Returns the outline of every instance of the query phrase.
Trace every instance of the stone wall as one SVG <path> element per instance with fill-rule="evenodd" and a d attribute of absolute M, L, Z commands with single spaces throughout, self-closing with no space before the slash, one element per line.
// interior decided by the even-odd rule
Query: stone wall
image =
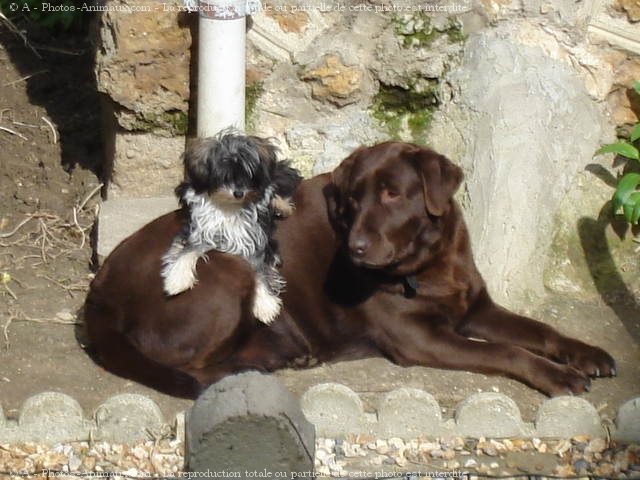
<path fill-rule="evenodd" d="M 581 2 L 573 6 L 561 1 L 531 2 L 497 2 L 484 2 L 476 14 L 486 16 L 490 25 L 469 36 L 461 66 L 449 74 L 450 98 L 436 115 L 429 136 L 431 145 L 463 164 L 467 180 L 461 199 L 465 207 L 479 267 L 486 277 L 494 297 L 510 305 L 534 299 L 544 294 L 543 274 L 549 254 L 553 258 L 546 286 L 575 291 L 593 290 L 593 283 L 559 282 L 558 278 L 574 275 L 561 271 L 574 268 L 564 263 L 562 247 L 549 251 L 554 234 L 558 234 L 559 217 L 572 211 L 561 227 L 563 236 L 576 231 L 578 219 L 600 209 L 612 193 L 611 189 L 592 179 L 592 189 L 583 189 L 585 166 L 596 161 L 604 169 L 611 159 L 593 159 L 593 153 L 601 144 L 614 139 L 611 115 L 631 121 L 634 114 L 620 99 L 621 92 L 627 92 L 632 82 L 621 78 L 620 67 L 638 60 L 636 55 L 609 44 L 590 31 L 590 21 L 602 11 L 596 2 Z M 578 189 L 581 193 L 571 193 L 572 204 L 560 206 L 569 192 Z"/>
<path fill-rule="evenodd" d="M 602 293 L 591 277 L 594 271 L 629 259 L 630 240 L 620 241 L 600 212 L 613 190 L 600 178 L 612 178 L 611 158 L 592 158 L 598 146 L 615 138 L 615 126 L 636 121 L 639 101 L 630 94 L 631 81 L 640 79 L 640 28 L 634 3 L 623 0 L 532 0 L 491 0 L 360 2 L 325 2 L 318 0 L 263 0 L 263 10 L 251 18 L 248 34 L 247 125 L 256 134 L 275 138 L 284 154 L 307 175 L 329 171 L 358 146 L 392 138 L 431 145 L 465 168 L 466 182 L 458 197 L 465 208 L 478 263 L 495 298 L 514 307 L 541 298 L 546 288 L 585 296 Z M 104 15 L 97 70 L 99 87 L 108 97 L 119 134 L 115 142 L 113 194 L 136 196 L 169 192 L 175 185 L 187 111 L 190 31 L 180 16 L 163 13 L 152 17 Z M 594 228 L 604 236 L 609 256 L 585 255 L 585 248 L 604 248 L 584 240 Z M 637 266 L 622 274 L 633 294 Z M 417 11 L 421 4 L 450 11 L 431 12 Z"/>
<path fill-rule="evenodd" d="M 111 0 L 106 4 L 108 8 L 101 16 L 96 61 L 96 80 L 98 89 L 103 95 L 103 125 L 110 177 L 109 196 L 151 196 L 171 192 L 181 177 L 182 171 L 180 157 L 184 149 L 184 137 L 187 132 L 190 94 L 191 25 L 194 21 L 186 14 L 171 10 L 170 6 L 182 5 L 181 0 L 170 0 L 161 4 L 147 0 Z"/>

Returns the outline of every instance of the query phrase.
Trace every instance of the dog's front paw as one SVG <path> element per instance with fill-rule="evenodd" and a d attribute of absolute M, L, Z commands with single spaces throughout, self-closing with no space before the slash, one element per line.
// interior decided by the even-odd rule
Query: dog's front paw
<path fill-rule="evenodd" d="M 536 387 L 545 393 L 551 396 L 570 395 L 576 395 L 589 391 L 591 382 L 588 376 L 574 367 L 567 365 L 562 365 L 549 361 L 545 361 L 545 368 L 540 370 L 543 375 L 538 379 Z"/>
<path fill-rule="evenodd" d="M 192 276 L 189 278 L 185 275 L 180 277 L 180 276 L 173 275 L 166 278 L 164 282 L 164 289 L 165 293 L 169 296 L 177 295 L 194 287 L 197 282 L 196 278 Z"/>
<path fill-rule="evenodd" d="M 262 282 L 258 281 L 256 284 L 256 288 L 252 311 L 255 317 L 260 321 L 268 325 L 277 317 L 280 312 L 282 306 L 282 302 L 280 298 L 269 291 Z"/>
<path fill-rule="evenodd" d="M 194 252 L 189 252 L 179 256 L 174 262 L 166 265 L 162 272 L 164 283 L 164 291 L 169 296 L 173 296 L 188 290 L 192 288 L 196 285 L 197 281 L 195 269 L 198 258 L 198 254 Z"/>
<path fill-rule="evenodd" d="M 607 352 L 598 347 L 591 346 L 578 341 L 572 341 L 568 344 L 563 346 L 561 355 L 562 360 L 587 375 L 593 377 L 614 376 L 617 374 L 615 361 Z"/>

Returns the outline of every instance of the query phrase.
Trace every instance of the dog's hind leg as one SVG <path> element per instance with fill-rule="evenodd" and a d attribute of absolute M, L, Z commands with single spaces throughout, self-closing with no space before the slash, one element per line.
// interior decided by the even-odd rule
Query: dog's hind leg
<path fill-rule="evenodd" d="M 285 197 L 275 194 L 272 199 L 270 204 L 272 209 L 275 211 L 276 216 L 282 218 L 290 216 L 293 212 L 295 207 L 290 197 Z"/>
<path fill-rule="evenodd" d="M 256 273 L 255 291 L 252 311 L 255 317 L 260 321 L 268 325 L 277 317 L 280 312 L 282 305 L 282 301 L 278 295 L 284 285 L 284 281 L 275 269 L 266 265 L 264 268 L 260 268 Z"/>
<path fill-rule="evenodd" d="M 200 252 L 192 248 L 185 247 L 180 240 L 175 240 L 169 251 L 163 258 L 163 268 L 161 274 L 164 281 L 164 291 L 170 296 L 176 295 L 194 287 L 197 282 L 196 273 L 196 268 L 197 262 L 201 255 Z"/>
<path fill-rule="evenodd" d="M 172 367 L 157 362 L 142 354 L 130 341 L 127 336 L 117 331 L 113 326 L 119 322 L 122 313 L 102 306 L 95 306 L 89 301 L 85 308 L 85 314 L 87 333 L 90 340 L 90 347 L 88 351 L 97 363 L 107 370 L 119 376 L 139 382 L 170 395 L 194 399 L 206 386 L 201 384 L 193 377 Z"/>

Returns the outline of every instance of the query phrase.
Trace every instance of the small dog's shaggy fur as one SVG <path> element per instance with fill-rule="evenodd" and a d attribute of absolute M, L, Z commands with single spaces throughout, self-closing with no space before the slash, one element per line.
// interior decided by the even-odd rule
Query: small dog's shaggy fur
<path fill-rule="evenodd" d="M 264 139 L 224 131 L 215 137 L 195 141 L 185 153 L 185 180 L 175 189 L 189 220 L 164 256 L 162 274 L 165 292 L 169 295 L 176 295 L 196 285 L 196 265 L 199 258 L 206 258 L 205 252 L 211 249 L 244 257 L 256 270 L 256 284 L 253 312 L 257 319 L 268 324 L 275 319 L 281 308 L 280 294 L 285 283 L 278 271 L 280 260 L 272 235 L 277 217 L 288 216 L 293 208 L 290 198 L 301 179 L 300 174 L 285 161 L 277 161 L 276 148 Z"/>

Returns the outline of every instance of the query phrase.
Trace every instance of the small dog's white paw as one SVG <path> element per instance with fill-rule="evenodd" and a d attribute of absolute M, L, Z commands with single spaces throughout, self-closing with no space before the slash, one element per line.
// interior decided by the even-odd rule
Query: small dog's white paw
<path fill-rule="evenodd" d="M 192 288 L 196 285 L 197 279 L 195 274 L 197 261 L 199 256 L 197 252 L 187 252 L 176 257 L 172 263 L 167 263 L 162 271 L 162 275 L 164 279 L 164 290 L 167 295 L 171 296 L 176 295 Z"/>
<path fill-rule="evenodd" d="M 270 292 L 261 281 L 257 281 L 256 286 L 252 312 L 258 320 L 268 325 L 272 323 L 279 313 L 282 306 L 282 300 L 277 296 Z"/>

